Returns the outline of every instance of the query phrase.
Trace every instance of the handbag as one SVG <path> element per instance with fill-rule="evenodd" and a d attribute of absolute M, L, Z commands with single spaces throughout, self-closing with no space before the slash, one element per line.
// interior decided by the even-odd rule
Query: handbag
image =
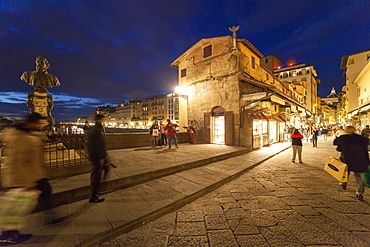
<path fill-rule="evenodd" d="M 159 130 L 157 129 L 153 129 L 152 132 L 153 130 L 152 135 L 155 136 L 159 136 Z"/>
<path fill-rule="evenodd" d="M 326 161 L 324 168 L 325 171 L 335 178 L 340 182 L 347 182 L 348 180 L 348 168 L 347 164 L 344 163 L 338 159 L 333 157 L 334 156 L 329 156 Z"/>
<path fill-rule="evenodd" d="M 9 190 L 3 194 L 0 198 L 0 228 L 5 229 L 19 229 L 22 225 L 24 221 L 26 215 L 30 214 L 37 204 L 39 196 L 42 192 L 38 190 L 26 190 L 23 188 L 15 188 Z"/>

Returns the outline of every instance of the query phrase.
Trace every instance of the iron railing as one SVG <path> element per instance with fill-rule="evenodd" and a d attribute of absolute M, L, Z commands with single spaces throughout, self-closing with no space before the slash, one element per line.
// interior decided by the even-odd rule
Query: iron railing
<path fill-rule="evenodd" d="M 63 134 L 57 133 L 59 134 L 53 134 L 47 135 L 47 141 L 45 145 L 45 165 L 50 168 L 55 168 L 69 166 L 85 164 L 88 162 L 88 156 L 85 143 L 86 143 L 86 136 L 83 134 L 67 134 L 63 133 Z"/>

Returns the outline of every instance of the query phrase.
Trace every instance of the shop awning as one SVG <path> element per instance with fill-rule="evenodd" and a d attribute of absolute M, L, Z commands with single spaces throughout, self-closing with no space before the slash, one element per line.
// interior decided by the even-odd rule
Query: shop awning
<path fill-rule="evenodd" d="M 252 119 L 261 120 L 267 120 L 266 115 L 265 117 L 262 113 L 252 112 L 248 112 L 248 114 L 247 112 L 248 116 L 252 118 Z"/>

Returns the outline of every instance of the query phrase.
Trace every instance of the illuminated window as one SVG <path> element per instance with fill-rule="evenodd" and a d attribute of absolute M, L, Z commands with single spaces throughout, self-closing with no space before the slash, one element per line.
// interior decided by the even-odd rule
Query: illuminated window
<path fill-rule="evenodd" d="M 203 48 L 204 54 L 204 58 L 206 58 L 210 56 L 212 56 L 212 45 L 209 45 Z"/>
<path fill-rule="evenodd" d="M 182 69 L 181 72 L 181 77 L 186 77 L 186 69 Z"/>

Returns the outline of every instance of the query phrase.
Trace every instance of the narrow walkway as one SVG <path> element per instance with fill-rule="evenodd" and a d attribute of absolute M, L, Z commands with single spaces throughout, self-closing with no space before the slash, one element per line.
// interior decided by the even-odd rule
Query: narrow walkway
<path fill-rule="evenodd" d="M 291 162 L 292 150 L 288 149 L 248 171 L 239 178 L 232 181 L 191 203 L 154 221 L 134 230 L 111 239 L 99 246 L 149 247 L 154 246 L 172 247 L 179 246 L 241 247 L 252 246 L 260 247 L 301 246 L 326 246 L 363 247 L 370 246 L 370 188 L 366 189 L 363 203 L 355 199 L 355 189 L 354 175 L 350 176 L 349 184 L 346 190 L 342 190 L 338 182 L 323 170 L 324 164 L 328 155 L 337 155 L 330 138 L 326 143 L 319 143 L 317 148 L 313 148 L 310 143 L 305 143 L 303 149 L 303 164 Z M 227 160 L 230 162 L 242 162 L 250 155 L 244 155 Z"/>
<path fill-rule="evenodd" d="M 92 204 L 84 200 L 57 207 L 49 212 L 40 212 L 30 216 L 30 223 L 22 232 L 33 233 L 34 237 L 18 246 L 79 246 L 93 246 L 109 237 L 124 231 L 130 230 L 179 208 L 211 191 L 238 176 L 250 168 L 289 147 L 289 143 L 280 143 L 252 151 L 246 154 L 215 162 L 208 165 L 186 170 L 104 195 L 106 202 L 96 204 Z M 187 145 L 191 148 L 199 150 L 187 153 L 185 145 L 173 151 L 155 150 L 154 152 L 163 152 L 157 158 L 152 150 L 127 151 L 118 154 L 118 150 L 110 153 L 116 160 L 125 159 L 125 164 L 146 163 L 146 169 L 153 169 L 157 164 L 151 159 L 155 158 L 159 164 L 175 162 L 181 164 L 213 157 L 223 150 L 224 154 L 245 149 L 237 147 L 206 145 Z M 42 224 L 46 217 L 57 217 L 59 222 L 52 224 Z M 53 210 L 55 216 L 49 216 Z M 230 149 L 226 153 L 225 149 Z"/>

